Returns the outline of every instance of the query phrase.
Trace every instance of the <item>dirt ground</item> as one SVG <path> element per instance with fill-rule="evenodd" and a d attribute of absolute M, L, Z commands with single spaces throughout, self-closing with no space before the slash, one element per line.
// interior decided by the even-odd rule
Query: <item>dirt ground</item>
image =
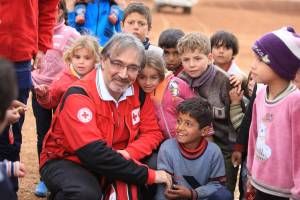
<path fill-rule="evenodd" d="M 165 29 L 170 28 L 179 28 L 186 32 L 202 32 L 205 34 L 210 35 L 218 30 L 227 30 L 233 32 L 238 37 L 240 44 L 240 51 L 236 59 L 237 63 L 248 73 L 251 63 L 252 55 L 250 49 L 253 42 L 266 32 L 288 25 L 292 26 L 300 33 L 300 0 L 289 1 L 285 0 L 199 0 L 199 3 L 193 7 L 191 15 L 183 15 L 181 9 L 176 9 L 166 8 L 160 13 L 153 13 L 153 26 L 150 37 L 151 41 L 155 44 L 157 42 L 159 34 Z M 19 200 L 30 200 L 41 199 L 34 196 L 33 192 L 39 178 L 38 171 L 38 166 L 36 144 L 35 124 L 31 108 L 30 99 L 29 102 L 29 110 L 26 115 L 26 119 L 24 124 L 23 139 L 23 143 L 21 153 L 21 159 L 26 165 L 27 174 L 25 178 L 20 180 Z M 144 0 L 144 2 L 153 8 L 153 0 Z"/>

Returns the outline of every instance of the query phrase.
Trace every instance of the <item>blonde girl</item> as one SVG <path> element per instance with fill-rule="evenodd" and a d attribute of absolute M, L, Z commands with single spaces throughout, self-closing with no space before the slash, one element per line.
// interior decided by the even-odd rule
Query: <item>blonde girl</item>
<path fill-rule="evenodd" d="M 64 60 L 68 67 L 63 72 L 60 77 L 49 86 L 45 85 L 39 85 L 35 87 L 36 96 L 39 103 L 44 107 L 49 109 L 51 108 L 55 108 L 58 104 L 62 96 L 71 84 L 77 80 L 82 78 L 94 69 L 96 64 L 99 62 L 100 48 L 97 41 L 98 40 L 91 36 L 82 36 L 77 39 L 69 49 L 65 52 L 64 56 Z"/>

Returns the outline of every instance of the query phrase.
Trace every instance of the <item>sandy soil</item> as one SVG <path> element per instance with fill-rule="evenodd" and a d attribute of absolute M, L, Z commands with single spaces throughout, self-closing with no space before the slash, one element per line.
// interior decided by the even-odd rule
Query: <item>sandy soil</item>
<path fill-rule="evenodd" d="M 246 71 L 250 68 L 252 56 L 250 49 L 253 42 L 263 34 L 269 31 L 288 25 L 292 26 L 300 33 L 300 0 L 290 1 L 274 0 L 200 0 L 198 4 L 194 6 L 191 15 L 182 15 L 181 9 L 176 9 L 166 8 L 160 13 L 153 12 L 153 28 L 150 37 L 154 44 L 157 42 L 160 32 L 168 28 L 180 28 L 186 32 L 202 32 L 209 35 L 218 30 L 227 30 L 236 34 L 240 43 L 240 52 L 236 59 L 238 64 Z M 33 192 L 36 184 L 39 178 L 38 171 L 38 166 L 36 144 L 35 124 L 31 108 L 30 99 L 29 101 L 29 111 L 27 112 L 23 135 L 23 143 L 21 153 L 21 159 L 26 165 L 27 173 L 26 178 L 20 180 L 19 200 L 30 200 L 41 199 L 34 196 Z M 144 2 L 152 8 L 153 4 L 152 0 L 144 0 Z"/>

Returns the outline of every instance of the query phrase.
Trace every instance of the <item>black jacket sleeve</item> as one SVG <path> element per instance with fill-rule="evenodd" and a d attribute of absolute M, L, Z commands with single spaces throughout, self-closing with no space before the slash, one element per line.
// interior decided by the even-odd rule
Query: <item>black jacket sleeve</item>
<path fill-rule="evenodd" d="M 243 119 L 241 125 L 240 129 L 240 133 L 238 135 L 237 141 L 236 143 L 244 146 L 244 155 L 248 154 L 247 153 L 248 142 L 250 125 L 251 125 L 252 113 L 254 101 L 256 97 L 256 94 L 257 86 L 256 84 L 253 90 L 253 93 L 250 99 L 250 101 Z"/>
<path fill-rule="evenodd" d="M 105 142 L 99 141 L 95 141 L 84 146 L 77 150 L 76 154 L 82 163 L 86 168 L 90 170 L 94 173 L 100 176 L 105 176 L 111 179 L 116 179 L 121 180 L 127 183 L 141 184 L 145 184 L 148 178 L 148 167 L 136 164 L 133 160 L 127 160 L 120 154 L 108 147 L 107 147 Z"/>

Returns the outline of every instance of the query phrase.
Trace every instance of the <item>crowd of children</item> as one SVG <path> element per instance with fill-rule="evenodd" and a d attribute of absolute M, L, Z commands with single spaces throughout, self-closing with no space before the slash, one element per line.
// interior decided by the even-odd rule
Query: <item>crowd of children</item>
<path fill-rule="evenodd" d="M 63 158 L 69 161 L 56 165 L 70 167 L 70 161 L 84 167 L 99 179 L 100 190 L 91 191 L 89 199 L 98 199 L 103 195 L 103 199 L 179 199 L 230 200 L 234 198 L 234 192 L 238 181 L 239 200 L 277 200 L 300 199 L 300 134 L 299 118 L 300 114 L 300 37 L 292 27 L 286 27 L 267 33 L 253 43 L 252 49 L 254 57 L 248 77 L 235 62 L 239 49 L 238 39 L 233 33 L 225 31 L 216 31 L 210 38 L 202 33 L 185 33 L 179 29 L 170 28 L 161 32 L 158 41 L 158 46 L 151 44 L 148 37 L 152 27 L 151 9 L 142 3 L 128 3 L 124 0 L 109 1 L 97 0 L 90 1 L 60 0 L 53 37 L 53 45 L 37 63 L 37 69 L 31 73 L 34 86 L 32 90 L 32 105 L 36 123 L 38 156 L 43 155 L 41 168 L 42 176 L 35 192 L 36 196 L 45 197 L 48 193 L 50 199 L 66 199 L 70 193 L 59 188 L 58 184 L 52 182 L 54 163 Z M 15 101 L 17 88 L 10 62 L 0 59 L 0 81 L 8 83 L 10 89 L 2 85 L 0 89 L 0 128 L 1 132 L 8 124 L 17 122 L 22 114 L 28 109 L 25 104 Z M 18 161 L 5 160 L 0 162 L 0 196 L 6 199 L 17 199 L 16 193 L 8 177 L 16 178 L 25 176 L 25 166 Z M 78 123 L 75 118 L 63 119 L 72 114 L 70 106 L 60 114 L 67 97 L 73 94 L 80 95 L 79 104 L 87 100 L 96 113 L 86 107 L 82 108 L 77 112 Z M 73 130 L 77 138 L 72 138 L 72 127 L 68 127 L 68 139 L 64 140 L 58 137 L 64 132 L 64 119 L 70 126 L 84 123 L 88 132 L 85 137 L 81 136 L 83 129 Z M 105 106 L 105 116 L 98 117 L 100 110 L 95 106 Z M 88 152 L 93 152 L 99 148 L 105 157 L 94 154 L 89 157 Z M 105 165 L 111 159 L 115 159 L 116 167 L 120 172 L 114 172 L 112 163 Z M 89 143 L 92 138 L 97 138 L 102 147 Z M 94 121 L 99 134 L 86 124 Z M 112 124 L 104 125 L 98 121 L 101 117 Z M 149 142 L 146 149 L 141 149 L 141 140 L 145 146 L 145 139 Z M 61 182 L 60 186 L 71 187 L 70 183 Z M 89 163 L 94 158 L 98 161 L 97 166 Z M 157 171 L 144 167 L 140 162 L 147 164 Z M 74 176 L 83 175 L 81 168 Z M 158 183 L 155 187 L 143 184 Z M 50 122 L 55 111 L 55 122 Z M 86 199 L 78 194 L 75 199 Z M 71 97 L 73 105 L 77 105 L 75 99 Z M 54 162 L 49 154 L 56 155 Z M 99 177 L 107 174 L 108 180 Z M 82 177 L 73 180 L 88 180 Z M 129 112 L 120 114 L 120 110 Z M 150 143 L 150 136 L 155 137 Z M 54 147 L 59 147 L 58 154 Z M 63 168 L 56 172 L 63 173 Z M 129 113 L 131 106 L 135 108 Z M 111 178 L 118 179 L 114 183 Z M 72 187 L 73 194 L 76 188 Z M 43 177 L 47 180 L 45 185 Z M 87 83 L 91 84 L 89 89 Z"/>

